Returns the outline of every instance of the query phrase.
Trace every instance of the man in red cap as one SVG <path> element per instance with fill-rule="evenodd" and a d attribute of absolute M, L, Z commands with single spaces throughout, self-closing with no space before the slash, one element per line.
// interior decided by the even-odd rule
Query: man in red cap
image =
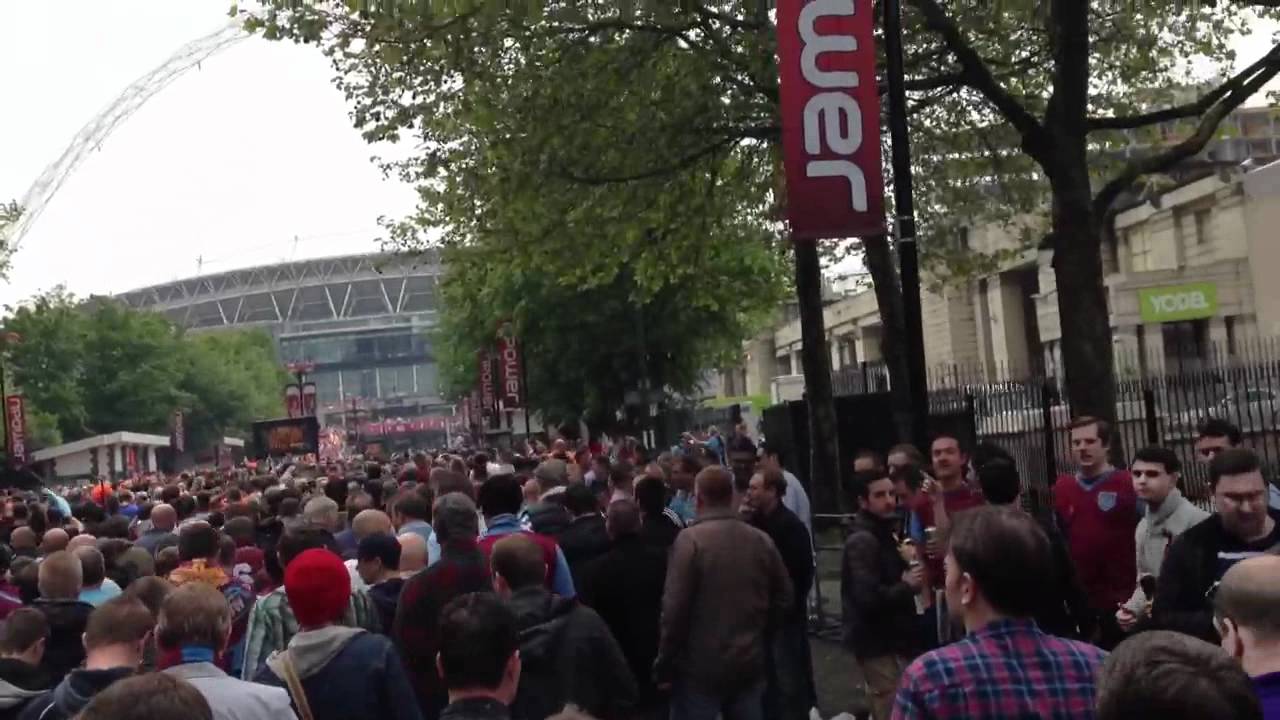
<path fill-rule="evenodd" d="M 316 548 L 304 551 L 289 563 L 285 571 L 285 593 L 301 630 L 290 639 L 286 650 L 271 654 L 256 678 L 257 682 L 287 688 L 300 717 L 311 717 L 317 720 L 421 720 L 421 713 L 397 652 L 387 637 L 340 625 L 351 594 L 350 575 L 341 558 L 329 550 Z"/>

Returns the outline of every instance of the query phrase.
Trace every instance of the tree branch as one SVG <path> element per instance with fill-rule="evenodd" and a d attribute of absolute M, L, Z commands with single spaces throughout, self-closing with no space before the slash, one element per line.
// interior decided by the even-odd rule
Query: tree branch
<path fill-rule="evenodd" d="M 938 34 L 955 57 L 969 86 L 983 95 L 996 109 L 1021 135 L 1024 148 L 1037 161 L 1045 160 L 1045 148 L 1047 144 L 1044 129 L 1038 120 L 996 80 L 987 64 L 962 34 L 954 19 L 944 10 L 937 0 L 909 0 L 922 13 L 927 27 Z"/>
<path fill-rule="evenodd" d="M 1277 51 L 1280 47 L 1276 47 L 1257 61 L 1196 101 L 1155 111 L 1127 116 L 1089 118 L 1089 131 L 1134 129 L 1167 121 L 1200 116 L 1230 92 L 1239 87 L 1255 74 L 1280 60 Z M 1274 0 L 1279 7 L 1280 0 Z"/>
<path fill-rule="evenodd" d="M 736 144 L 743 138 L 739 136 L 723 138 L 666 165 L 651 168 L 638 172 L 619 175 L 580 175 L 566 168 L 559 169 L 558 174 L 564 179 L 581 184 L 594 186 L 616 184 L 620 184 L 659 177 L 680 171 L 693 165 L 700 160 Z"/>
<path fill-rule="evenodd" d="M 1280 72 L 1279 62 L 1257 73 L 1247 82 L 1232 89 L 1202 117 L 1196 131 L 1192 136 L 1163 152 L 1135 160 L 1127 164 L 1123 170 L 1100 190 L 1093 202 L 1095 212 L 1099 217 L 1109 211 L 1115 200 L 1139 178 L 1145 175 L 1163 172 L 1200 152 L 1213 137 L 1219 124 L 1226 116 L 1259 90 Z M 1280 45 L 1267 54 L 1280 60 Z"/>

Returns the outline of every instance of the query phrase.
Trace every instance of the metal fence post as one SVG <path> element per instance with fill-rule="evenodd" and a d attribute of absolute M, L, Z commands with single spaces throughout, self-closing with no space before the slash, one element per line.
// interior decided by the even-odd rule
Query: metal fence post
<path fill-rule="evenodd" d="M 1150 387 L 1143 387 L 1144 416 L 1146 428 L 1146 440 L 1149 445 L 1160 445 L 1160 432 L 1156 404 L 1155 392 Z"/>
<path fill-rule="evenodd" d="M 1041 419 L 1043 431 L 1043 437 L 1045 464 L 1045 477 L 1046 487 L 1051 488 L 1057 475 L 1056 456 L 1056 446 L 1055 429 L 1053 425 L 1052 408 L 1052 390 L 1049 380 L 1045 378 L 1041 387 Z"/>

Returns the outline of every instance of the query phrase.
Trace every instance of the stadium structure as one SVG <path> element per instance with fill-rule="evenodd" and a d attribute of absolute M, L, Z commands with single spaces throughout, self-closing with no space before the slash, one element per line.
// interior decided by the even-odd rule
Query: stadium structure
<path fill-rule="evenodd" d="M 443 431 L 443 416 L 452 415 L 452 407 L 440 397 L 437 368 L 428 332 L 436 325 L 436 291 L 440 268 L 438 256 L 377 253 L 296 261 L 203 275 L 122 293 L 115 298 L 133 308 L 160 312 L 187 331 L 204 332 L 227 328 L 263 328 L 275 338 L 282 363 L 305 363 L 312 366 L 305 378 L 316 383 L 318 412 L 323 424 L 352 428 L 403 425 L 411 432 Z"/>

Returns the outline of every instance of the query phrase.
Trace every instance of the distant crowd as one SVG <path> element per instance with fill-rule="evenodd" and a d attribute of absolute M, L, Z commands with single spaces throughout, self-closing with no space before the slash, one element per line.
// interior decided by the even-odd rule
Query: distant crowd
<path fill-rule="evenodd" d="M 803 720 L 818 710 L 806 611 L 818 572 L 836 572 L 834 561 L 821 569 L 806 486 L 770 447 L 738 429 L 686 433 L 675 447 L 653 453 L 626 439 L 609 447 L 564 442 L 505 450 L 422 452 L 385 461 L 290 459 L 273 464 L 114 480 L 66 490 L 7 491 L 0 520 L 0 718 L 400 720 L 566 719 Z M 924 454 L 910 445 L 859 453 L 846 492 L 859 511 L 823 541 L 844 541 L 838 568 L 844 644 L 856 661 L 847 682 L 864 681 L 873 718 L 1280 718 L 1280 514 L 1258 458 L 1227 423 L 1206 422 L 1195 444 L 1213 488 L 1212 512 L 1180 494 L 1180 460 L 1167 448 L 1142 448 L 1122 467 L 1113 466 L 1106 421 L 1079 417 L 1069 428 L 1077 473 L 1059 478 L 1045 513 L 1022 501 L 1027 486 L 1007 452 L 939 434 Z"/>

